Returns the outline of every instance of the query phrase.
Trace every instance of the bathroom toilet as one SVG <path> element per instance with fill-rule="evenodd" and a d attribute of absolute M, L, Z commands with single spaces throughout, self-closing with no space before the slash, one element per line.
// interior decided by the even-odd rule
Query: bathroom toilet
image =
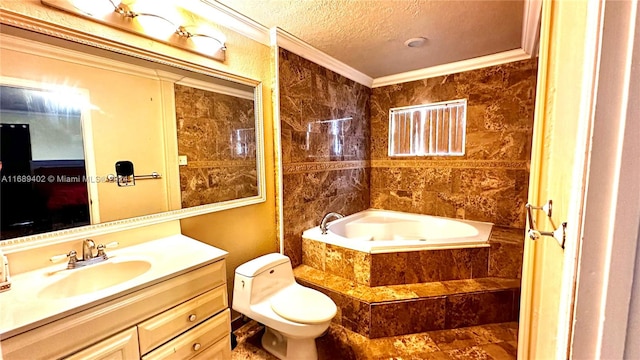
<path fill-rule="evenodd" d="M 280 359 L 293 360 L 317 359 L 317 351 L 315 343 L 315 339 L 324 333 L 329 326 L 331 320 L 336 314 L 337 308 L 334 302 L 326 295 L 318 291 L 302 286 L 295 282 L 291 263 L 289 257 L 276 253 L 272 253 L 257 258 L 237 267 L 235 273 L 232 308 L 237 311 L 256 321 L 265 325 L 265 333 L 262 338 L 262 347 Z"/>

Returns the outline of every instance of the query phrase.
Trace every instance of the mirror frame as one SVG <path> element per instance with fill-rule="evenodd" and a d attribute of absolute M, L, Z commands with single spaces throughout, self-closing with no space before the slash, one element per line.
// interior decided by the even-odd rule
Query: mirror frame
<path fill-rule="evenodd" d="M 191 62 L 124 43 L 110 40 L 80 31 L 5 10 L 0 8 L 0 24 L 54 37 L 97 48 L 205 75 L 254 87 L 254 94 L 256 125 L 256 160 L 258 187 L 258 195 L 256 196 L 187 208 L 108 222 L 3 240 L 0 243 L 0 250 L 7 254 L 43 246 L 57 244 L 95 236 L 138 228 L 210 213 L 266 202 L 266 185 L 264 147 L 264 128 L 262 82 L 228 73 Z M 176 169 L 167 172 L 167 203 L 171 206 L 176 203 L 171 199 L 180 196 L 179 176 L 176 162 Z M 175 130 L 175 124 L 167 124 L 171 119 L 175 119 L 175 113 L 171 116 L 164 115 L 160 125 L 165 131 L 165 143 L 170 144 L 177 141 L 177 134 L 166 131 L 172 125 Z M 165 161 L 174 161 L 173 157 L 177 158 L 177 154 L 170 154 L 171 146 L 166 146 Z M 177 182 L 171 187 L 171 181 Z"/>

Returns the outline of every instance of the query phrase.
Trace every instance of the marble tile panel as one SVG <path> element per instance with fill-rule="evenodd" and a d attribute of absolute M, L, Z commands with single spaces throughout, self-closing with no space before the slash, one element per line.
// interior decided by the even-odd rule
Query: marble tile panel
<path fill-rule="evenodd" d="M 361 284 L 365 285 L 370 286 L 371 282 L 371 254 L 357 251 L 354 251 L 353 254 L 354 278 L 355 282 Z"/>
<path fill-rule="evenodd" d="M 364 359 L 365 357 L 367 339 L 365 337 L 350 331 L 341 326 L 331 325 L 326 334 L 316 339 L 316 345 L 318 353 L 318 359 L 327 360 L 339 359 L 344 360 L 351 360 Z"/>
<path fill-rule="evenodd" d="M 479 339 L 478 344 L 495 343 L 517 341 L 517 334 L 512 331 L 518 329 L 517 323 L 513 322 L 508 323 L 503 323 L 489 324 L 464 328 L 464 330 L 472 334 L 477 339 Z"/>
<path fill-rule="evenodd" d="M 525 233 L 523 228 L 514 228 L 502 226 L 494 226 L 491 232 L 491 236 L 488 241 L 496 241 L 509 243 L 514 244 L 524 244 L 525 237 Z"/>
<path fill-rule="evenodd" d="M 402 252 L 398 253 L 372 254 L 370 286 L 375 286 L 395 284 L 404 284 L 405 279 L 405 275 L 407 271 L 407 266 L 408 252 Z"/>
<path fill-rule="evenodd" d="M 479 292 L 484 291 L 488 288 L 494 288 L 499 286 L 497 282 L 493 281 L 493 279 L 481 278 L 480 279 L 458 280 L 454 280 L 443 282 L 443 286 L 448 290 L 448 294 L 466 293 L 475 292 Z"/>
<path fill-rule="evenodd" d="M 445 297 L 435 298 L 396 302 L 373 304 L 371 307 L 371 325 L 370 338 L 384 337 L 409 334 L 433 330 L 443 329 L 445 322 Z"/>
<path fill-rule="evenodd" d="M 354 269 L 354 250 L 344 248 L 330 244 L 326 244 L 325 267 L 325 271 L 331 274 L 350 280 L 355 280 Z"/>
<path fill-rule="evenodd" d="M 371 330 L 369 336 L 371 338 L 389 337 L 390 336 L 410 334 L 411 330 L 411 315 L 409 311 L 408 301 L 397 302 L 378 304 L 371 306 Z"/>
<path fill-rule="evenodd" d="M 369 139 L 369 102 L 371 89 L 347 79 L 297 55 L 281 48 L 280 53 L 281 66 L 279 70 L 280 88 L 281 121 L 291 127 L 291 137 L 282 137 L 283 149 L 290 151 L 289 161 L 317 161 L 355 159 L 363 160 L 369 158 L 368 141 L 362 141 L 354 138 Z M 341 129 L 341 139 L 336 139 L 336 135 L 320 129 L 329 127 L 325 120 L 352 118 Z M 337 140 L 344 145 L 336 149 L 334 145 Z M 293 144 L 283 144 L 290 140 Z"/>
<path fill-rule="evenodd" d="M 497 284 L 497 288 L 506 289 L 520 289 L 521 287 L 521 279 L 515 278 L 517 279 L 512 279 L 496 277 L 491 277 L 486 279 L 489 280 L 493 283 Z M 476 281 L 479 281 L 484 279 L 476 279 Z"/>
<path fill-rule="evenodd" d="M 512 306 L 512 312 L 511 316 L 510 321 L 517 321 L 519 320 L 520 310 L 521 294 L 521 290 L 519 287 L 518 289 L 514 290 L 514 298 Z"/>
<path fill-rule="evenodd" d="M 390 286 L 378 286 L 373 288 L 369 291 L 361 291 L 364 300 L 370 303 L 379 303 L 391 301 L 395 300 L 399 300 L 416 299 L 420 297 L 411 287 L 400 285 Z"/>
<path fill-rule="evenodd" d="M 483 350 L 481 347 L 473 347 L 458 349 L 450 350 L 445 352 L 451 359 L 460 360 L 464 359 L 465 360 L 492 360 L 492 357 Z"/>
<path fill-rule="evenodd" d="M 307 286 L 320 286 L 324 287 L 333 291 L 338 291 L 335 286 L 327 285 L 329 278 L 324 271 L 313 268 L 304 264 L 294 268 L 294 275 L 298 282 L 308 284 Z"/>
<path fill-rule="evenodd" d="M 469 294 L 454 295 L 447 297 L 446 312 L 446 328 L 455 328 L 483 324 L 505 322 L 512 320 L 513 315 L 514 291 L 495 291 Z"/>
<path fill-rule="evenodd" d="M 487 354 L 491 359 L 498 360 L 509 360 L 517 358 L 517 344 L 514 345 L 513 342 L 502 342 L 495 344 L 488 344 L 478 347 Z"/>
<path fill-rule="evenodd" d="M 408 301 L 408 308 L 411 319 L 410 326 L 410 333 L 419 333 L 429 331 L 444 329 L 445 323 L 446 307 L 446 297 L 440 297 L 438 298 L 433 298 Z"/>
<path fill-rule="evenodd" d="M 344 305 L 342 309 L 342 326 L 350 330 L 358 333 L 369 338 L 371 337 L 372 319 L 371 305 L 356 299 L 350 298 Z"/>
<path fill-rule="evenodd" d="M 225 167 L 223 160 L 219 166 L 213 167 L 198 167 L 194 168 L 187 166 L 180 167 L 181 200 L 183 209 L 184 208 L 249 197 L 258 196 L 258 183 L 255 162 L 249 162 L 249 166 L 239 166 L 235 164 Z"/>
<path fill-rule="evenodd" d="M 464 328 L 460 328 L 456 329 L 451 329 L 429 332 L 430 336 L 436 344 L 439 349 L 444 351 L 475 346 L 481 343 L 481 340 L 472 332 Z"/>
<path fill-rule="evenodd" d="M 504 242 L 496 241 L 491 243 L 491 247 L 489 259 L 489 276 L 495 277 L 514 278 L 521 278 L 523 259 L 523 245 Z"/>
<path fill-rule="evenodd" d="M 290 258 L 293 267 L 302 264 L 302 245 L 299 239 L 297 234 L 292 233 L 285 231 L 283 238 L 284 254 Z"/>
<path fill-rule="evenodd" d="M 237 157 L 230 149 L 236 144 L 230 143 L 230 134 L 237 129 L 246 129 L 255 127 L 254 105 L 252 100 L 244 99 L 222 94 L 181 85 L 174 85 L 175 92 L 178 148 L 179 154 L 188 156 L 189 161 L 204 161 L 233 159 Z M 253 150 L 251 157 L 255 158 L 255 136 L 249 136 L 245 145 Z"/>
<path fill-rule="evenodd" d="M 321 242 L 303 238 L 302 241 L 302 263 L 317 269 L 324 271 L 326 251 L 326 243 Z"/>
<path fill-rule="evenodd" d="M 369 208 L 369 177 L 370 171 L 366 169 L 343 169 L 341 170 L 287 174 L 283 176 L 283 196 L 284 200 L 283 211 L 285 242 L 285 254 L 295 257 L 296 261 L 302 260 L 302 232 L 318 225 L 323 215 L 332 211 L 339 212 L 346 215 Z M 301 263 L 293 262 L 294 267 Z"/>

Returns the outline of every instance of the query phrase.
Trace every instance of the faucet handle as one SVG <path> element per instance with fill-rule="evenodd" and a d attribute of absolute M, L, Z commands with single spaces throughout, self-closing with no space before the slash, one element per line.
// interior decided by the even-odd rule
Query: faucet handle
<path fill-rule="evenodd" d="M 96 256 L 97 257 L 102 257 L 106 258 L 106 255 L 104 251 L 105 248 L 114 248 L 118 246 L 119 244 L 119 242 L 109 242 L 111 243 L 103 244 L 99 244 L 97 247 L 98 252 Z"/>
<path fill-rule="evenodd" d="M 75 250 L 71 250 L 68 254 L 64 254 L 56 255 L 50 258 L 50 261 L 55 263 L 67 258 L 67 257 L 70 258 L 70 262 L 78 261 L 77 260 L 77 256 L 76 258 L 77 253 Z"/>

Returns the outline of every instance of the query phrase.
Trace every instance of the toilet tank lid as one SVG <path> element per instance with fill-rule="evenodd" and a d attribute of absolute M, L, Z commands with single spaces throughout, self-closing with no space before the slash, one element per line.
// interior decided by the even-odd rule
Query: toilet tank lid
<path fill-rule="evenodd" d="M 252 260 L 237 267 L 235 271 L 238 274 L 249 277 L 253 277 L 258 275 L 263 272 L 278 265 L 286 263 L 291 260 L 286 256 L 278 253 L 272 253 L 270 254 L 264 255 Z"/>

